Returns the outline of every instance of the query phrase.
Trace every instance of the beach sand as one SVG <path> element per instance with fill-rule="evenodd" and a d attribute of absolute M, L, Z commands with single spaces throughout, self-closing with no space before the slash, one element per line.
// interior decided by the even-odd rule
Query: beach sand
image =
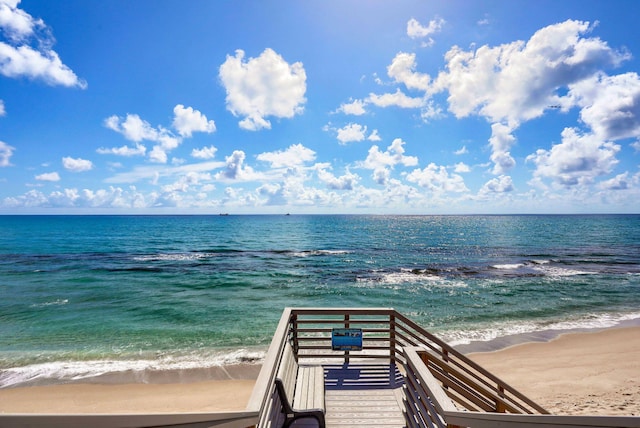
<path fill-rule="evenodd" d="M 475 361 L 553 413 L 559 414 L 628 415 L 640 416 L 640 326 L 605 330 L 600 332 L 565 334 L 549 342 L 524 344 L 493 352 L 469 354 Z M 251 393 L 257 371 L 255 366 L 242 375 L 227 379 L 180 383 L 129 384 L 75 384 L 40 386 L 0 389 L 0 413 L 101 413 L 200 412 L 244 409 Z"/>
<path fill-rule="evenodd" d="M 567 415 L 611 415 L 640 416 L 640 326 L 605 330 L 593 333 L 575 333 L 562 335 L 549 342 L 539 343 L 528 343 L 493 352 L 469 354 L 473 360 L 554 414 Z"/>

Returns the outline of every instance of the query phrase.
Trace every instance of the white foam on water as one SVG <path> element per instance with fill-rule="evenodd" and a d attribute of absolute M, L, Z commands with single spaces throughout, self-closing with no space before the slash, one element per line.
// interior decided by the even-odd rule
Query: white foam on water
<path fill-rule="evenodd" d="M 582 270 L 551 266 L 543 265 L 538 266 L 532 266 L 533 270 L 539 271 L 546 276 L 553 278 L 558 278 L 574 276 L 585 275 L 590 275 L 597 274 L 597 272 L 591 272 Z"/>
<path fill-rule="evenodd" d="M 0 369 L 0 388 L 13 387 L 24 384 L 64 382 L 95 378 L 103 375 L 123 373 L 131 374 L 131 378 L 142 377 L 135 375 L 153 371 L 159 372 L 170 371 L 179 371 L 215 368 L 241 364 L 258 364 L 264 359 L 265 351 L 240 349 L 209 355 L 192 353 L 187 355 L 167 355 L 157 358 L 151 358 L 112 360 L 70 361 L 55 361 L 24 366 Z"/>
<path fill-rule="evenodd" d="M 614 327 L 625 321 L 640 319 L 640 312 L 633 313 L 619 314 L 614 313 L 594 314 L 584 316 L 579 318 L 562 320 L 551 322 L 518 321 L 503 323 L 495 323 L 484 328 L 459 330 L 455 331 L 445 331 L 438 335 L 452 346 L 471 344 L 473 342 L 487 342 L 501 337 L 538 332 L 551 331 L 594 330 Z"/>
<path fill-rule="evenodd" d="M 189 261 L 198 260 L 211 256 L 204 253 L 159 253 L 161 254 L 145 255 L 133 257 L 133 260 L 142 262 L 165 261 Z"/>
<path fill-rule="evenodd" d="M 39 307 L 56 306 L 60 306 L 65 305 L 69 303 L 69 299 L 58 299 L 54 301 L 53 301 L 35 304 L 30 305 L 30 307 L 35 308 Z"/>
<path fill-rule="evenodd" d="M 398 272 L 391 272 L 381 273 L 377 276 L 357 279 L 358 284 L 362 286 L 380 287 L 381 286 L 391 286 L 397 288 L 402 285 L 412 285 L 420 287 L 441 287 L 445 288 L 460 287 L 467 287 L 467 284 L 462 281 L 452 280 L 436 275 L 428 273 L 422 273 L 407 269 L 404 269 Z"/>
<path fill-rule="evenodd" d="M 495 269 L 502 270 L 513 270 L 518 269 L 524 267 L 524 264 L 520 263 L 515 263 L 513 264 L 502 264 L 492 265 L 491 267 Z"/>

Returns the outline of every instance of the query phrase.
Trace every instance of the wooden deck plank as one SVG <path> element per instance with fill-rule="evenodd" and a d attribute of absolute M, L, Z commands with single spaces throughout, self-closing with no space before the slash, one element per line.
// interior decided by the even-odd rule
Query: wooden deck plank
<path fill-rule="evenodd" d="M 326 424 L 328 428 L 337 427 L 345 428 L 360 427 L 404 428 L 406 425 L 402 411 L 402 402 L 397 399 L 402 396 L 399 392 L 403 384 L 403 379 L 395 365 L 357 363 L 344 365 L 325 365 L 325 386 Z"/>

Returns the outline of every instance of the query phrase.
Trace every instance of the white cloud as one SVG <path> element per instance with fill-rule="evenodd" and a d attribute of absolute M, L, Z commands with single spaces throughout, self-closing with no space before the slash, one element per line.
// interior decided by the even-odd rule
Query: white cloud
<path fill-rule="evenodd" d="M 28 46 L 14 47 L 0 41 L 0 73 L 9 78 L 25 77 L 33 79 L 41 79 L 51 85 L 59 85 L 71 87 L 78 87 L 83 89 L 87 87 L 86 82 L 79 79 L 71 69 L 62 63 L 57 53 L 51 50 L 37 51 Z"/>
<path fill-rule="evenodd" d="M 495 47 L 483 46 L 474 51 L 466 51 L 456 46 L 449 50 L 445 56 L 447 71 L 440 73 L 434 85 L 434 90 L 449 90 L 449 109 L 458 117 L 463 117 L 476 113 L 493 122 L 506 122 L 513 125 L 541 116 L 548 106 L 563 103 L 558 90 L 591 76 L 604 66 L 615 66 L 630 57 L 627 53 L 614 51 L 604 42 L 597 38 L 587 38 L 581 37 L 592 29 L 588 22 L 569 20 L 562 23 L 551 25 L 538 30 L 527 42 L 517 41 Z"/>
<path fill-rule="evenodd" d="M 19 1 L 3 0 L 0 3 L 0 29 L 7 37 L 9 43 L 0 42 L 0 74 L 11 78 L 26 77 L 32 79 L 40 79 L 51 85 L 61 85 L 71 87 L 87 88 L 86 82 L 78 78 L 70 68 L 62 63 L 57 53 L 51 49 L 54 41 L 50 31 L 41 19 L 35 19 L 29 14 L 18 8 Z M 34 40 L 35 47 L 27 45 L 30 39 Z"/>
<path fill-rule="evenodd" d="M 366 112 L 365 108 L 366 102 L 362 100 L 354 100 L 349 103 L 342 104 L 337 110 L 338 111 L 348 115 L 352 115 L 359 116 L 365 114 Z"/>
<path fill-rule="evenodd" d="M 351 123 L 337 130 L 337 138 L 342 145 L 346 144 L 350 142 L 359 142 L 365 140 L 365 135 L 368 127 L 355 123 Z"/>
<path fill-rule="evenodd" d="M 34 35 L 36 29 L 45 27 L 44 22 L 40 19 L 35 19 L 29 14 L 17 7 L 21 0 L 2 0 L 0 3 L 0 27 L 9 38 L 15 42 L 19 42 L 29 37 Z"/>
<path fill-rule="evenodd" d="M 356 186 L 360 178 L 358 175 L 348 172 L 344 176 L 337 177 L 333 174 L 325 169 L 322 168 L 318 168 L 317 173 L 318 177 L 322 182 L 326 184 L 329 189 L 336 190 L 353 190 Z"/>
<path fill-rule="evenodd" d="M 401 52 L 396 55 L 389 66 L 387 68 L 388 75 L 398 83 L 402 83 L 409 89 L 414 89 L 423 91 L 427 91 L 429 88 L 431 79 L 429 75 L 421 73 L 415 71 L 417 65 L 416 62 L 416 54 L 405 53 Z"/>
<path fill-rule="evenodd" d="M 613 108 L 607 108 L 607 99 L 624 94 L 623 99 L 635 98 L 637 76 L 630 74 L 624 77 L 606 78 L 596 78 L 602 68 L 616 66 L 630 57 L 628 53 L 615 51 L 599 38 L 584 37 L 594 28 L 587 22 L 568 20 L 539 29 L 528 41 L 518 41 L 494 47 L 483 46 L 473 51 L 466 51 L 456 46 L 449 50 L 445 56 L 447 70 L 440 73 L 433 83 L 431 93 L 448 90 L 449 110 L 459 118 L 475 114 L 482 116 L 492 123 L 492 136 L 489 142 L 493 151 L 490 159 L 494 162 L 493 172 L 497 175 L 506 173 L 516 164 L 509 151 L 515 140 L 512 134 L 522 122 L 539 117 L 552 105 L 559 105 L 564 111 L 583 102 L 582 120 L 597 132 L 611 134 L 622 127 L 628 135 L 638 132 L 637 115 L 628 101 L 619 100 L 609 104 Z M 594 100 L 602 100 L 602 104 L 597 104 Z M 567 89 L 571 91 L 566 95 L 562 95 Z"/>
<path fill-rule="evenodd" d="M 74 172 L 82 172 L 90 170 L 93 168 L 93 163 L 89 160 L 78 158 L 64 157 L 62 159 L 63 165 L 65 169 Z"/>
<path fill-rule="evenodd" d="M 378 131 L 377 129 L 374 129 L 369 136 L 368 138 L 367 136 L 367 140 L 372 141 L 381 141 L 381 137 L 379 136 Z"/>
<path fill-rule="evenodd" d="M 202 159 L 210 159 L 214 158 L 217 151 L 217 150 L 218 149 L 213 146 L 208 146 L 210 147 L 205 147 L 201 149 L 193 149 L 191 153 L 191 156 L 195 158 Z"/>
<path fill-rule="evenodd" d="M 208 120 L 206 116 L 199 111 L 195 110 L 191 107 L 185 107 L 181 104 L 179 104 L 174 107 L 174 113 L 173 126 L 182 137 L 191 137 L 193 132 L 199 131 L 200 132 L 213 133 L 216 129 L 215 122 L 212 120 Z"/>
<path fill-rule="evenodd" d="M 267 48 L 259 57 L 244 61 L 245 52 L 237 49 L 235 56 L 227 56 L 226 61 L 219 67 L 219 76 L 227 94 L 226 99 L 227 109 L 236 116 L 245 117 L 240 123 L 241 128 L 248 130 L 270 129 L 271 123 L 265 118 L 271 116 L 279 118 L 291 118 L 295 115 L 303 112 L 303 105 L 306 101 L 305 95 L 306 89 L 306 75 L 303 65 L 299 62 L 288 64 L 281 56 L 271 49 Z"/>
<path fill-rule="evenodd" d="M 286 167 L 290 168 L 299 166 L 304 164 L 304 163 L 313 161 L 316 157 L 316 153 L 312 150 L 305 147 L 301 144 L 295 144 L 283 151 L 268 152 L 262 153 L 257 156 L 257 159 L 261 161 L 269 162 L 272 168 L 279 168 Z"/>
<path fill-rule="evenodd" d="M 426 27 L 421 25 L 416 19 L 413 18 L 408 21 L 407 26 L 407 34 L 410 38 L 414 39 L 418 39 L 427 37 L 440 31 L 446 22 L 444 19 L 440 18 L 432 19 Z M 432 38 L 428 38 L 428 40 L 422 44 L 425 47 L 433 45 L 434 41 Z"/>
<path fill-rule="evenodd" d="M 143 144 L 136 143 L 134 149 L 128 146 L 124 146 L 117 148 L 99 148 L 95 151 L 100 154 L 111 154 L 115 155 L 128 157 L 135 156 L 144 156 L 146 153 L 146 148 Z"/>
<path fill-rule="evenodd" d="M 527 161 L 533 162 L 537 167 L 534 173 L 534 177 L 539 179 L 548 178 L 564 186 L 573 186 L 591 183 L 596 177 L 610 173 L 618 162 L 615 155 L 620 151 L 620 146 L 611 142 L 604 142 L 597 136 L 593 134 L 581 135 L 576 129 L 566 128 L 562 133 L 562 143 L 555 145 L 549 150 L 540 149 L 534 154 L 528 156 Z"/>
<path fill-rule="evenodd" d="M 178 180 L 173 183 L 168 185 L 162 186 L 162 191 L 166 193 L 177 192 L 186 192 L 190 190 L 193 186 L 197 186 L 203 181 L 210 181 L 212 176 L 208 173 L 202 173 L 191 171 L 183 175 L 178 178 Z"/>
<path fill-rule="evenodd" d="M 602 181 L 598 186 L 603 190 L 625 190 L 631 187 L 632 183 L 628 172 L 620 174 L 613 178 L 608 180 Z"/>
<path fill-rule="evenodd" d="M 370 94 L 368 98 L 369 102 L 379 107 L 388 107 L 395 106 L 403 108 L 418 108 L 424 106 L 424 100 L 421 98 L 413 98 L 406 95 L 398 89 L 395 93 L 388 93 L 380 95 Z"/>
<path fill-rule="evenodd" d="M 636 73 L 629 73 L 613 76 L 608 76 L 601 73 L 570 86 L 568 98 L 572 99 L 581 107 L 580 116 L 581 120 L 588 126 L 602 139 L 613 140 L 640 136 L 640 76 Z"/>
<path fill-rule="evenodd" d="M 11 165 L 10 160 L 11 157 L 15 148 L 2 141 L 0 141 L 0 167 L 6 167 Z"/>
<path fill-rule="evenodd" d="M 460 149 L 455 151 L 454 154 L 457 155 L 461 155 L 469 153 L 468 149 L 464 146 Z"/>
<path fill-rule="evenodd" d="M 407 175 L 407 181 L 415 183 L 435 193 L 454 192 L 459 193 L 468 191 L 463 178 L 457 174 L 449 174 L 445 166 L 438 166 L 431 162 L 428 166 L 421 170 L 417 169 Z"/>
<path fill-rule="evenodd" d="M 143 140 L 157 141 L 160 133 L 147 122 L 141 119 L 139 115 L 135 114 L 127 114 L 126 119 L 123 119 L 115 115 L 111 116 L 105 120 L 105 126 L 123 135 L 127 139 L 135 142 L 139 142 Z"/>
<path fill-rule="evenodd" d="M 511 134 L 512 130 L 509 126 L 499 123 L 492 124 L 492 135 L 489 140 L 492 151 L 491 159 L 494 163 L 493 173 L 497 175 L 507 172 L 515 166 L 515 161 L 511 155 L 509 150 L 515 141 L 515 137 Z"/>
<path fill-rule="evenodd" d="M 60 180 L 60 175 L 56 172 L 53 172 L 49 173 L 45 173 L 35 176 L 35 179 L 39 181 L 45 181 L 56 182 Z"/>
<path fill-rule="evenodd" d="M 255 177 L 254 173 L 251 167 L 243 165 L 246 157 L 244 151 L 236 150 L 229 156 L 225 158 L 225 166 L 224 170 L 216 174 L 215 178 L 219 180 L 224 180 L 241 181 L 254 179 Z"/>
<path fill-rule="evenodd" d="M 410 166 L 414 166 L 418 164 L 418 158 L 413 156 L 405 156 L 404 143 L 401 139 L 397 138 L 388 147 L 386 151 L 382 152 L 377 145 L 373 145 L 370 149 L 367 157 L 364 161 L 360 163 L 360 167 L 373 170 L 373 179 L 379 184 L 386 184 L 390 178 L 390 170 L 397 165 Z"/>
<path fill-rule="evenodd" d="M 0 100 L 0 117 L 1 117 L 6 115 L 5 105 L 3 100 Z"/>
<path fill-rule="evenodd" d="M 502 193 L 513 192 L 514 188 L 511 176 L 502 175 L 492 179 L 483 185 L 479 192 L 480 195 L 487 195 L 493 193 Z"/>
<path fill-rule="evenodd" d="M 154 162 L 162 163 L 166 163 L 168 159 L 167 153 L 179 146 L 183 142 L 181 138 L 174 135 L 168 130 L 161 126 L 155 128 L 136 114 L 128 114 L 124 120 L 120 117 L 113 115 L 106 119 L 104 123 L 106 127 L 115 131 L 121 134 L 127 139 L 137 143 L 141 141 L 146 140 L 158 143 L 152 149 L 149 153 L 149 159 Z M 99 153 L 107 153 L 127 155 L 130 156 L 136 154 L 146 153 L 146 149 L 142 150 L 143 146 L 136 144 L 136 149 L 129 149 L 125 147 L 118 149 L 99 149 Z"/>
<path fill-rule="evenodd" d="M 216 169 L 222 168 L 226 166 L 226 162 L 205 162 L 175 166 L 153 165 L 136 166 L 130 171 L 119 173 L 104 180 L 108 183 L 119 184 L 125 183 L 128 184 L 146 180 L 155 185 L 162 179 L 169 177 L 176 177 L 193 172 L 209 172 Z"/>
<path fill-rule="evenodd" d="M 640 140 L 636 140 L 635 142 L 631 143 L 631 146 L 636 152 L 640 152 Z"/>
<path fill-rule="evenodd" d="M 464 163 L 462 162 L 460 162 L 455 165 L 454 170 L 457 173 L 467 173 L 471 171 L 470 167 Z"/>

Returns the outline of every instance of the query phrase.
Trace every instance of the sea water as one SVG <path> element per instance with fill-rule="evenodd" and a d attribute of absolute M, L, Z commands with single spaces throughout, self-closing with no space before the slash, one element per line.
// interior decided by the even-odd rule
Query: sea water
<path fill-rule="evenodd" d="M 124 374 L 128 380 L 147 381 L 144 373 L 197 371 L 201 372 L 228 365 L 261 361 L 284 307 L 393 307 L 453 345 L 484 343 L 496 338 L 542 332 L 602 328 L 640 320 L 640 215 L 424 216 L 215 216 L 0 216 L 0 387 L 102 379 L 111 374 Z"/>

